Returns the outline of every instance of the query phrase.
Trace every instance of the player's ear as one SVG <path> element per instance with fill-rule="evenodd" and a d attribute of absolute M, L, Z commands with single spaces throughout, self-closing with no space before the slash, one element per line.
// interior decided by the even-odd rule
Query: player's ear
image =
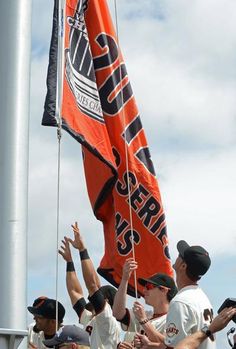
<path fill-rule="evenodd" d="M 187 267 L 187 264 L 183 261 L 181 264 L 181 269 L 186 271 Z"/>
<path fill-rule="evenodd" d="M 160 286 L 158 286 L 158 288 L 162 293 L 167 294 L 169 290 L 168 288 Z"/>

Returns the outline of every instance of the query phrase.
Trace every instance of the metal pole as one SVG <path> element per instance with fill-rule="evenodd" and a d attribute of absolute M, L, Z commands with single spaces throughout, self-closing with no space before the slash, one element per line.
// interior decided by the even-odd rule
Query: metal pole
<path fill-rule="evenodd" d="M 31 32 L 31 0 L 9 0 L 0 2 L 0 129 L 0 244 L 1 248 L 0 257 L 0 328 L 14 330 L 22 334 L 26 330 L 27 272 L 26 268 L 27 262 L 27 211 L 28 189 L 28 136 L 29 102 L 30 62 Z M 0 349 L 18 348 L 12 343 L 13 333 L 9 333 L 9 341 L 0 334 Z M 26 347 L 24 344 L 21 348 Z"/>

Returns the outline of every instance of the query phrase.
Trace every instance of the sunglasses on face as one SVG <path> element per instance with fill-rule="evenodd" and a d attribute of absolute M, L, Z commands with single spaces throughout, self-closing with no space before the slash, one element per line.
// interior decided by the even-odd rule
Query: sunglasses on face
<path fill-rule="evenodd" d="M 144 287 L 146 288 L 144 289 L 151 290 L 157 287 L 157 286 L 151 283 L 146 283 Z"/>

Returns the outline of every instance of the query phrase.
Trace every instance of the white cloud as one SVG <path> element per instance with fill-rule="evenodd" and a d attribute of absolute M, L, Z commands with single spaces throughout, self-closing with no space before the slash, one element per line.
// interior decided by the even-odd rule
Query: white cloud
<path fill-rule="evenodd" d="M 211 2 L 197 1 L 193 2 L 185 1 L 171 2 L 166 1 L 161 11 L 165 13 L 164 21 L 144 14 L 150 13 L 143 11 L 143 16 L 134 18 L 120 17 L 120 40 L 126 61 L 131 81 L 143 119 L 143 123 L 153 129 L 153 121 L 157 125 L 157 129 L 167 131 L 164 125 L 168 123 L 171 129 L 181 138 L 190 138 L 196 142 L 218 146 L 235 142 L 235 130 L 236 110 L 235 93 L 236 87 L 234 70 L 236 34 L 232 28 L 236 18 L 235 3 L 231 1 L 218 2 L 214 7 Z M 227 14 L 227 25 L 223 25 Z M 129 13 L 125 6 L 122 11 Z"/>
<path fill-rule="evenodd" d="M 164 204 L 167 217 L 170 245 L 175 256 L 176 252 L 175 246 L 178 240 L 185 239 L 191 244 L 199 244 L 205 246 L 213 256 L 225 254 L 235 254 L 234 248 L 236 240 L 236 230 L 234 222 L 234 210 L 236 203 L 236 191 L 235 187 L 236 169 L 234 162 L 236 155 L 236 151 L 234 148 L 231 152 L 211 153 L 202 154 L 196 153 L 185 155 L 182 153 L 177 156 L 170 156 L 165 160 L 163 160 L 161 171 L 163 175 L 160 180 L 160 184 L 162 189 Z"/>

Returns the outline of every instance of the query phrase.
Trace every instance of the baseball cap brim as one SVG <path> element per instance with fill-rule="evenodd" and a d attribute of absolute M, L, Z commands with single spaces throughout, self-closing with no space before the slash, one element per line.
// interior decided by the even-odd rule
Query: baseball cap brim
<path fill-rule="evenodd" d="M 163 282 L 161 278 L 160 278 L 155 281 L 149 278 L 139 278 L 138 281 L 140 285 L 144 286 L 148 283 L 150 283 L 154 285 L 159 286 L 166 287 Z"/>
<path fill-rule="evenodd" d="M 27 308 L 30 313 L 34 315 L 41 315 L 41 313 L 39 309 L 31 306 L 28 306 Z"/>
<path fill-rule="evenodd" d="M 181 258 L 184 258 L 184 254 L 186 250 L 190 247 L 186 241 L 182 240 L 180 240 L 177 244 L 177 249 Z"/>
<path fill-rule="evenodd" d="M 34 307 L 29 306 L 28 308 L 27 306 L 28 311 L 34 315 L 37 315 L 42 316 L 48 319 L 55 319 L 55 316 L 53 315 L 49 316 L 51 315 L 45 315 L 43 311 L 42 310 L 42 309 Z M 59 318 L 60 321 L 63 319 Z"/>
<path fill-rule="evenodd" d="M 62 344 L 62 342 L 57 340 L 55 340 L 57 339 L 53 337 L 52 339 L 44 340 L 43 339 L 43 344 L 48 347 L 49 345 L 49 347 L 53 347 L 57 345 Z"/>
<path fill-rule="evenodd" d="M 154 284 L 152 280 L 143 278 L 138 278 L 138 283 L 143 286 L 144 286 L 148 283 Z"/>

